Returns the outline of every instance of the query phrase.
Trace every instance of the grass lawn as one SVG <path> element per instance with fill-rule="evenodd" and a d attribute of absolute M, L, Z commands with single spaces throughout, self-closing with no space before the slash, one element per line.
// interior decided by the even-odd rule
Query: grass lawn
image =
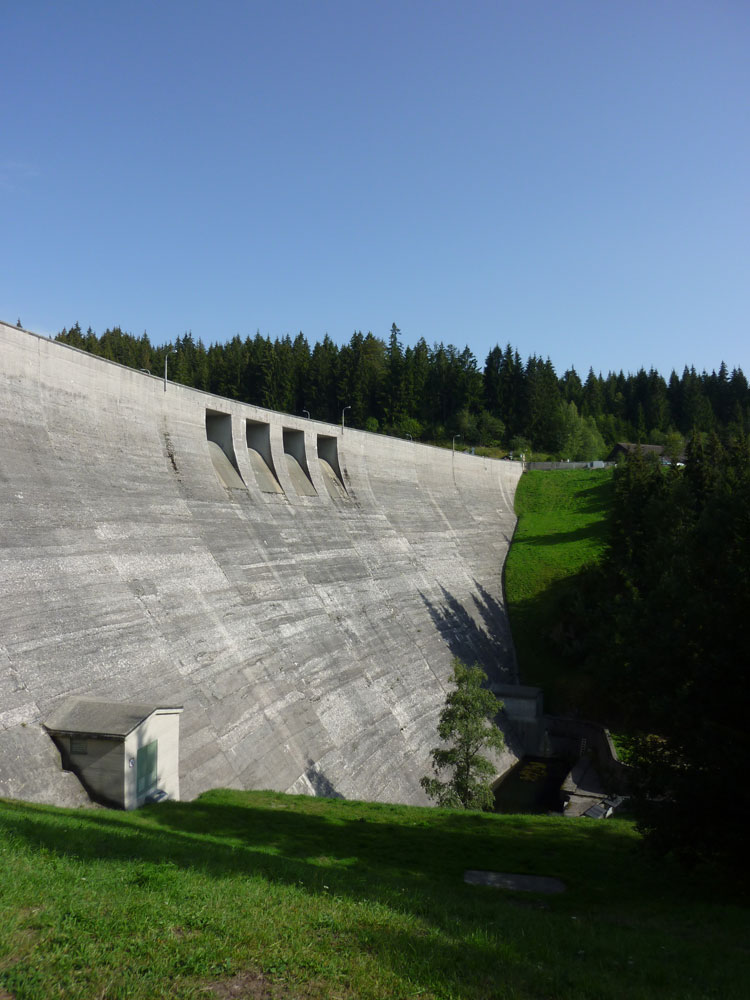
<path fill-rule="evenodd" d="M 167 803 L 128 813 L 97 809 L 73 811 L 0 800 L 0 996 L 3 1000 L 211 998 L 498 998 L 619 1000 L 626 998 L 738 998 L 746 996 L 750 965 L 747 943 L 747 911 L 702 875 L 688 878 L 667 862 L 650 863 L 629 822 L 485 814 L 218 790 L 189 803 Z M 565 894 L 547 896 L 464 885 L 466 868 L 557 876 L 568 885 Z"/>
<path fill-rule="evenodd" d="M 560 599 L 576 585 L 575 575 L 602 556 L 607 539 L 607 519 L 611 504 L 613 482 L 611 469 L 580 470 L 527 471 L 520 479 L 514 504 L 519 521 L 505 567 L 505 587 L 511 625 L 523 682 L 544 688 L 546 709 L 559 712 L 570 707 L 575 696 L 577 680 L 574 665 L 563 664 L 550 634 L 556 620 L 556 608 Z"/>

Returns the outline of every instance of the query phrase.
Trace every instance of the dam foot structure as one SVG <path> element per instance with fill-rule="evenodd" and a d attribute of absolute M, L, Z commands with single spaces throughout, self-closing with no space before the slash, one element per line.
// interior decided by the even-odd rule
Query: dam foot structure
<path fill-rule="evenodd" d="M 480 664 L 497 687 L 516 682 L 513 648 L 502 596 L 502 568 L 515 525 L 513 501 L 520 465 L 439 449 L 241 404 L 156 378 L 5 324 L 0 324 L 0 796 L 66 805 L 88 801 L 78 778 L 61 767 L 61 755 L 42 724 L 73 696 L 113 703 L 180 707 L 179 784 L 183 799 L 212 787 L 254 788 L 417 804 L 427 802 L 418 780 L 428 772 L 454 656 Z M 510 726 L 506 728 L 507 754 L 497 761 L 498 773 L 511 765 L 519 752 Z"/>

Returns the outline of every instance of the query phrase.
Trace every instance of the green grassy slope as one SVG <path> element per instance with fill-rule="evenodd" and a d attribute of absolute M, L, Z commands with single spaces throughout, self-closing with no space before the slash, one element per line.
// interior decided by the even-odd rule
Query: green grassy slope
<path fill-rule="evenodd" d="M 217 790 L 191 803 L 169 803 L 128 814 L 99 809 L 72 811 L 0 801 L 0 998 L 15 1000 L 232 997 L 421 998 L 460 1000 L 478 998 L 663 998 L 743 997 L 750 972 L 745 910 L 664 863 L 651 865 L 639 850 L 639 840 L 628 822 L 469 813 Z M 546 896 L 464 885 L 464 869 L 484 869 L 558 876 L 569 886 L 562 895 Z"/>
<path fill-rule="evenodd" d="M 505 567 L 505 587 L 513 636 L 523 683 L 544 687 L 546 708 L 551 711 L 560 711 L 568 707 L 575 694 L 577 680 L 573 664 L 561 662 L 559 651 L 550 634 L 556 620 L 556 606 L 576 585 L 575 577 L 584 567 L 601 558 L 607 539 L 607 519 L 611 504 L 613 482 L 611 469 L 590 470 L 529 471 L 523 474 L 517 488 L 515 506 L 519 521 Z"/>

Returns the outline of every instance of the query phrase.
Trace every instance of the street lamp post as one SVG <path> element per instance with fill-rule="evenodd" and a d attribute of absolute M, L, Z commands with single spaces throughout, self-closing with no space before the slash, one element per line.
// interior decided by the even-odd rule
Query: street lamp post
<path fill-rule="evenodd" d="M 170 355 L 176 355 L 177 352 L 174 350 L 170 350 L 165 354 L 164 365 L 164 392 L 168 391 L 167 390 L 167 385 L 168 363 L 168 359 Z"/>
<path fill-rule="evenodd" d="M 342 409 L 341 421 L 342 423 L 342 433 L 343 435 L 345 424 L 345 412 L 352 408 L 349 404 Z"/>
<path fill-rule="evenodd" d="M 460 434 L 453 435 L 452 448 L 453 454 L 455 451 L 455 443 L 456 439 L 461 438 Z"/>
<path fill-rule="evenodd" d="M 307 415 L 305 416 L 309 419 L 311 418 L 310 411 L 306 409 L 303 409 L 303 415 Z"/>

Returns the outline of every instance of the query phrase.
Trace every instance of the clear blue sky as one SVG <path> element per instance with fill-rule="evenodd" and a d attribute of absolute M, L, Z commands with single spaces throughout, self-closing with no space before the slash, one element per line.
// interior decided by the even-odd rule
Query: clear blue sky
<path fill-rule="evenodd" d="M 113 324 L 161 343 L 189 330 L 207 343 L 260 332 L 273 338 L 302 331 L 311 343 L 328 334 L 340 344 L 360 329 L 385 338 L 395 320 L 407 345 L 420 338 L 471 347 L 481 365 L 495 342 L 551 358 L 559 374 L 573 364 L 583 376 L 588 370 L 717 368 L 721 360 L 750 374 L 750 3 L 746 0 L 612 0 L 497 0 L 490 2 L 311 0 L 117 2 L 3 3 L 0 116 L 0 318 L 49 335 L 77 321 L 99 333 Z"/>

